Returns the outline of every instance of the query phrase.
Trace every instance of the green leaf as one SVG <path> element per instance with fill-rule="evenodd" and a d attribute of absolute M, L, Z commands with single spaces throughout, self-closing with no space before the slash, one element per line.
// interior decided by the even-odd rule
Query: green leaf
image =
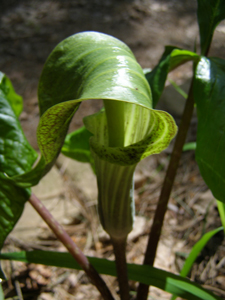
<path fill-rule="evenodd" d="M 15 109 L 17 101 L 17 96 L 14 91 L 9 80 L 1 73 L 0 90 L 0 233 L 1 231 L 0 240 L 0 250 L 5 239 L 11 230 L 12 230 L 22 213 L 25 201 L 29 198 L 30 191 L 16 187 L 8 177 L 23 173 L 30 170 L 37 157 L 37 154 L 29 144 L 25 137 L 15 112 Z M 16 101 L 13 100 L 13 95 L 15 95 Z"/>
<path fill-rule="evenodd" d="M 215 198 L 225 203 L 225 158 L 224 154 L 225 144 L 225 85 L 225 60 L 217 58 L 209 58 L 203 57 L 197 66 L 194 83 L 194 97 L 197 107 L 198 124 L 197 133 L 197 138 L 196 159 L 200 169 L 201 174 L 206 183 L 211 190 Z"/>
<path fill-rule="evenodd" d="M 12 99 L 7 99 L 9 94 L 11 98 L 12 93 L 9 91 L 6 93 L 2 92 L 5 87 L 5 79 L 0 84 L 0 172 L 5 172 L 8 176 L 12 176 L 16 174 L 20 174 L 30 169 L 37 157 L 37 153 L 33 149 L 28 142 L 22 130 L 21 126 L 12 106 Z"/>
<path fill-rule="evenodd" d="M 85 127 L 81 127 L 81 128 L 67 135 L 65 141 L 61 150 L 62 153 L 66 156 L 81 162 L 87 162 L 91 164 L 92 166 L 93 162 L 93 159 L 91 155 L 89 140 L 92 135 Z"/>
<path fill-rule="evenodd" d="M 128 276 L 130 280 L 138 281 L 148 285 L 155 286 L 170 293 L 175 294 L 185 299 L 196 300 L 222 300 L 219 297 L 204 289 L 199 285 L 187 279 L 163 270 L 158 269 L 151 266 L 131 264 L 127 264 L 128 270 Z M 0 259 L 14 260 L 21 261 L 28 263 L 35 263 L 54 266 L 75 269 L 80 269 L 80 267 L 74 259 L 69 253 L 42 251 L 35 251 L 27 252 L 23 251 L 21 252 L 0 254 Z M 89 261 L 99 273 L 114 276 L 116 276 L 115 262 L 104 259 L 89 257 Z"/>
<path fill-rule="evenodd" d="M 12 230 L 19 219 L 23 211 L 25 202 L 29 199 L 30 194 L 30 190 L 23 189 L 16 186 L 11 181 L 7 179 L 3 173 L 0 173 L 0 182 L 1 186 L 0 191 L 0 233 L 1 231 L 0 238 L 0 249 L 1 249 L 5 240 L 8 235 Z"/>
<path fill-rule="evenodd" d="M 219 22 L 225 19 L 225 4 L 224 0 L 198 0 L 198 9 L 197 11 L 199 28 L 200 34 L 201 54 L 206 56 L 211 43 L 214 31 Z"/>
<path fill-rule="evenodd" d="M 23 102 L 22 97 L 15 93 L 14 89 L 11 82 L 5 74 L 3 74 L 0 70 L 0 92 L 1 96 L 3 93 L 4 95 L 7 99 L 11 105 L 12 108 L 14 112 L 17 117 L 21 114 L 23 107 Z"/>
<path fill-rule="evenodd" d="M 175 47 L 171 46 L 166 46 L 163 54 L 159 62 L 155 68 L 150 72 L 146 74 L 146 77 L 151 87 L 153 100 L 153 107 L 155 107 L 163 91 L 164 87 L 167 77 L 168 73 L 180 65 L 185 63 L 186 62 L 191 60 L 197 62 L 198 62 L 199 58 L 199 56 L 195 53 L 190 51 L 179 49 Z"/>

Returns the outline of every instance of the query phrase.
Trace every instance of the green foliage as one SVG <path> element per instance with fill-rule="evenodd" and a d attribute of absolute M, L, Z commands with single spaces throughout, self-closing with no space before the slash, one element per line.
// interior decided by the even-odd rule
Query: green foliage
<path fill-rule="evenodd" d="M 212 39 L 214 31 L 219 22 L 225 19 L 225 4 L 224 0 L 198 0 L 198 11 L 197 9 L 198 20 L 200 35 L 201 53 L 202 55 L 206 55 L 210 46 Z"/>
<path fill-rule="evenodd" d="M 175 47 L 171 46 L 166 46 L 163 54 L 159 62 L 153 70 L 148 73 L 145 74 L 150 86 L 151 86 L 153 101 L 153 107 L 155 107 L 163 91 L 164 87 L 167 77 L 168 73 L 180 65 L 181 65 L 188 61 L 194 61 L 196 64 L 200 58 L 196 53 L 190 51 L 179 49 Z"/>
<path fill-rule="evenodd" d="M 180 276 L 184 277 L 188 276 L 189 273 L 194 263 L 198 256 L 205 246 L 210 239 L 216 234 L 224 228 L 222 227 L 220 227 L 216 229 L 204 234 L 200 240 L 195 244 L 191 250 L 187 259 L 186 259 L 184 264 L 180 273 Z M 175 300 L 176 298 L 176 296 L 172 296 L 171 300 Z"/>
<path fill-rule="evenodd" d="M 155 286 L 168 292 L 189 300 L 222 300 L 210 292 L 204 289 L 199 285 L 192 282 L 187 279 L 173 274 L 169 272 L 145 265 L 127 264 L 128 268 L 128 276 L 130 280 L 136 281 Z M 27 263 L 34 263 L 76 269 L 81 269 L 77 263 L 69 253 L 44 251 L 37 251 L 24 252 L 6 253 L 0 254 L 0 259 L 9 259 L 26 262 Z M 92 257 L 88 257 L 91 263 L 99 273 L 114 276 L 116 276 L 115 262 L 109 260 Z"/>
<path fill-rule="evenodd" d="M 0 198 L 0 208 L 1 212 L 0 217 L 0 250 L 2 247 L 5 239 L 14 227 L 21 215 L 23 211 L 25 202 L 29 199 L 30 194 L 30 190 L 26 190 L 22 188 L 15 186 L 12 182 L 7 179 L 3 173 L 0 173 L 0 181 L 1 185 Z"/>
<path fill-rule="evenodd" d="M 89 140 L 92 135 L 85 127 L 81 127 L 81 128 L 67 135 L 65 141 L 61 150 L 62 153 L 66 156 L 81 162 L 87 162 L 91 164 L 92 166 L 93 162 L 93 159 L 91 155 Z"/>
<path fill-rule="evenodd" d="M 17 117 L 18 113 L 21 107 L 18 104 L 18 98 L 13 89 L 11 83 L 7 77 L 1 73 L 0 74 L 3 80 L 0 81 L 0 112 L 1 110 L 0 119 L 0 161 L 1 163 L 0 167 L 0 171 L 5 173 L 10 176 L 23 173 L 28 170 L 37 158 L 37 154 L 31 147 L 27 141 L 22 130 L 20 123 Z M 12 95 L 16 95 L 14 99 Z M 17 114 L 16 116 L 15 110 Z"/>
<path fill-rule="evenodd" d="M 16 116 L 18 117 L 22 111 L 23 107 L 23 102 L 22 97 L 15 93 L 14 89 L 11 82 L 8 78 L 9 77 L 5 76 L 1 71 L 0 74 L 0 92 L 2 96 L 3 94 L 5 98 L 6 97 L 8 102 L 9 102 Z"/>
<path fill-rule="evenodd" d="M 29 198 L 30 190 L 26 190 L 15 186 L 13 182 L 7 177 L 23 173 L 30 170 L 37 157 L 37 153 L 31 147 L 25 137 L 17 117 L 21 110 L 21 99 L 15 92 L 9 79 L 4 74 L 0 73 L 0 153 L 0 186 L 1 184 L 0 194 L 0 250 L 5 239 L 15 225 L 22 213 L 25 201 Z"/>
<path fill-rule="evenodd" d="M 225 158 L 224 154 L 225 144 L 225 91 L 224 87 L 225 73 L 225 60 L 217 58 L 210 58 L 202 57 L 202 58 L 197 67 L 195 76 L 194 89 L 194 96 L 197 107 L 198 122 L 197 137 L 196 158 L 202 175 L 206 183 L 211 190 L 215 198 L 225 203 Z"/>
<path fill-rule="evenodd" d="M 180 274 L 182 277 L 186 277 L 188 274 L 193 264 L 202 250 L 210 239 L 216 234 L 224 228 L 222 227 L 220 227 L 216 229 L 204 234 L 200 240 L 194 245 L 187 259 L 186 260 L 184 265 L 180 273 Z"/>

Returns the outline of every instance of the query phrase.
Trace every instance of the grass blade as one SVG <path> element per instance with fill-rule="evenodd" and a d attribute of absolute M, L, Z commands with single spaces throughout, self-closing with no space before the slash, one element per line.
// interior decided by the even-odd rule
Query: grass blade
<path fill-rule="evenodd" d="M 130 280 L 139 281 L 145 284 L 152 285 L 168 292 L 189 300 L 221 300 L 221 299 L 203 288 L 199 285 L 187 279 L 169 272 L 145 265 L 128 264 L 128 276 Z M 28 263 L 35 263 L 75 269 L 80 269 L 79 265 L 76 262 L 69 253 L 46 251 L 40 251 L 36 250 L 34 251 L 24 251 L 12 253 L 4 253 L 0 254 L 0 259 L 5 259 L 21 261 Z M 96 269 L 99 273 L 114 276 L 116 276 L 116 270 L 115 263 L 109 260 L 92 257 L 89 257 L 90 262 Z"/>
<path fill-rule="evenodd" d="M 187 276 L 199 254 L 205 246 L 210 239 L 217 233 L 223 229 L 223 227 L 219 227 L 209 232 L 205 233 L 202 237 L 193 247 L 188 257 L 185 262 L 183 267 L 180 273 L 180 276 L 185 277 Z M 171 299 L 171 300 L 175 300 L 177 296 L 173 296 Z"/>
<path fill-rule="evenodd" d="M 224 233 L 225 231 L 225 204 L 222 202 L 218 200 L 215 201 L 217 201 L 217 205 L 219 212 L 222 225 L 224 229 Z"/>

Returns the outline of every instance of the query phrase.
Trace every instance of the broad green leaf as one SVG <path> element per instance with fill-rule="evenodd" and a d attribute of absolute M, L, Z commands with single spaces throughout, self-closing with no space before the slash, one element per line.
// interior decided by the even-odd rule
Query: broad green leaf
<path fill-rule="evenodd" d="M 3 173 L 0 173 L 0 185 L 1 183 L 0 192 L 0 249 L 1 249 L 5 240 L 8 235 L 12 230 L 19 219 L 23 211 L 25 202 L 27 201 L 30 195 L 30 191 L 16 186 L 11 181 L 7 179 Z"/>
<path fill-rule="evenodd" d="M 203 57 L 197 66 L 194 83 L 194 97 L 197 107 L 198 124 L 197 133 L 197 138 L 196 159 L 200 169 L 201 174 L 206 183 L 211 190 L 215 198 L 225 203 L 225 158 L 224 154 L 225 144 L 225 69 L 225 60 L 217 58 L 209 58 Z"/>
<path fill-rule="evenodd" d="M 199 56 L 195 53 L 190 51 L 179 49 L 175 47 L 171 46 L 166 46 L 163 54 L 159 62 L 155 68 L 150 72 L 146 74 L 146 77 L 151 87 L 153 100 L 153 107 L 155 107 L 163 91 L 164 87 L 167 77 L 168 73 L 180 65 L 185 63 L 186 62 L 191 60 L 195 62 L 199 61 Z"/>
<path fill-rule="evenodd" d="M 43 176 L 50 169 L 62 147 L 69 124 L 72 117 L 82 101 L 90 99 L 98 99 L 118 101 L 145 108 L 154 120 L 160 120 L 162 123 L 154 125 L 154 132 L 157 128 L 165 127 L 165 133 L 161 131 L 161 135 L 160 139 L 170 140 L 174 135 L 176 130 L 173 119 L 169 115 L 164 112 L 156 112 L 152 109 L 151 92 L 142 70 L 131 51 L 124 43 L 108 35 L 95 32 L 83 32 L 72 36 L 61 42 L 53 51 L 49 57 L 44 67 L 39 84 L 39 102 L 41 118 L 37 133 L 38 137 L 38 142 L 45 164 L 45 170 L 41 172 Z M 27 182 L 27 186 L 36 184 L 41 175 L 36 172 L 36 177 Z M 24 178 L 20 177 L 14 178 L 18 184 L 26 185 Z M 145 155 L 139 154 L 139 158 Z M 148 127 L 149 123 L 143 126 Z M 145 144 L 142 149 L 146 148 Z M 130 129 L 134 129 L 131 125 Z"/>
<path fill-rule="evenodd" d="M 127 264 L 128 272 L 128 276 L 130 280 L 141 282 L 145 284 L 155 286 L 170 293 L 175 294 L 185 299 L 194 300 L 221 300 L 221 298 L 208 291 L 197 284 L 187 279 L 169 272 L 145 265 Z M 80 269 L 80 267 L 69 253 L 42 251 L 35 251 L 27 252 L 23 251 L 21 252 L 0 254 L 0 259 L 23 261 L 27 263 L 34 263 L 54 266 L 75 269 Z M 114 262 L 109 260 L 91 257 L 88 257 L 89 261 L 99 273 L 114 276 L 116 276 L 116 267 Z"/>
<path fill-rule="evenodd" d="M 12 94 L 10 91 L 4 92 L 5 86 L 5 81 L 3 80 L 0 84 L 0 172 L 5 172 L 8 176 L 12 176 L 16 174 L 20 174 L 30 169 L 37 157 L 37 153 L 33 149 L 28 142 L 22 130 L 21 126 L 12 106 L 12 99 L 8 99 L 8 95 Z"/>
<path fill-rule="evenodd" d="M 206 55 L 211 43 L 214 31 L 219 22 L 225 19 L 225 1 L 223 0 L 198 0 L 198 11 L 197 9 L 198 20 L 200 35 L 201 53 L 202 55 Z"/>
<path fill-rule="evenodd" d="M 66 156 L 81 162 L 89 162 L 92 166 L 93 162 L 93 159 L 91 155 L 89 140 L 92 135 L 85 127 L 81 127 L 81 128 L 67 135 L 65 141 L 61 150 L 62 153 Z"/>
<path fill-rule="evenodd" d="M 15 93 L 9 80 L 1 73 L 2 79 L 0 82 L 0 234 L 0 250 L 5 239 L 16 223 L 22 213 L 24 204 L 29 197 L 30 191 L 16 187 L 11 180 L 9 180 L 8 176 L 12 176 L 23 173 L 30 170 L 37 157 L 37 154 L 29 144 L 25 137 L 15 112 L 17 105 L 17 96 Z M 13 95 L 15 95 L 16 100 L 13 99 Z"/>
<path fill-rule="evenodd" d="M 17 117 L 21 114 L 23 107 L 23 102 L 22 97 L 15 93 L 14 89 L 11 82 L 5 74 L 3 74 L 0 70 L 0 94 L 2 94 L 3 93 L 11 105 L 12 108 Z"/>
<path fill-rule="evenodd" d="M 189 61 L 192 61 L 196 63 L 198 62 L 200 58 L 199 55 L 194 52 L 186 50 L 178 49 L 178 48 L 173 50 L 171 54 L 170 63 L 169 71 L 171 71 L 175 69 L 177 67 Z"/>
<path fill-rule="evenodd" d="M 151 72 L 145 74 L 147 81 L 148 79 L 149 84 L 151 87 L 153 102 L 153 107 L 155 107 L 163 91 L 167 76 L 170 66 L 170 56 L 172 52 L 172 51 L 177 48 L 170 46 L 166 46 L 163 54 L 159 62 L 154 69 L 150 71 Z"/>

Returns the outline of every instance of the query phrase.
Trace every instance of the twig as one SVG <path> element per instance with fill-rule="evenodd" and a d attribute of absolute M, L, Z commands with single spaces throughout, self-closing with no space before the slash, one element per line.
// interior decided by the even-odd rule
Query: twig
<path fill-rule="evenodd" d="M 32 194 L 29 200 L 31 204 L 39 214 L 52 230 L 58 238 L 64 245 L 79 264 L 86 273 L 101 294 L 104 300 L 114 300 L 113 296 L 106 285 L 104 281 L 98 273 L 90 263 L 87 258 L 79 248 L 73 241 L 61 225 L 55 220 L 51 214 L 36 196 Z"/>
<path fill-rule="evenodd" d="M 19 281 L 16 278 L 15 274 L 15 270 L 13 262 L 12 261 L 10 262 L 12 273 L 12 280 L 16 291 L 17 297 L 18 300 L 24 300 L 20 285 Z"/>
<path fill-rule="evenodd" d="M 24 300 L 21 289 L 20 284 L 18 280 L 15 280 L 14 282 L 16 291 L 18 298 L 18 300 Z"/>
<path fill-rule="evenodd" d="M 216 293 L 221 296 L 225 297 L 225 291 L 220 289 L 219 288 L 207 285 L 202 285 L 203 288 L 207 289 Z"/>

